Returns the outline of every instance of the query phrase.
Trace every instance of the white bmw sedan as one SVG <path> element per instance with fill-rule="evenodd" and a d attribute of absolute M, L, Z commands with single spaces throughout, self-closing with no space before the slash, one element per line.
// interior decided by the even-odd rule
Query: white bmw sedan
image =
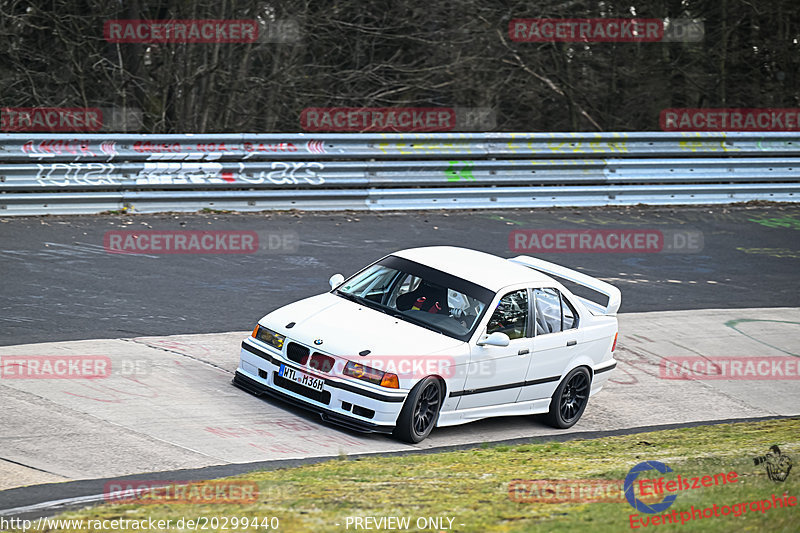
<path fill-rule="evenodd" d="M 439 246 L 404 250 L 388 255 L 346 279 L 338 273 L 330 278 L 331 291 L 284 306 L 264 316 L 242 345 L 240 363 L 232 383 L 254 394 L 274 396 L 320 413 L 322 419 L 361 431 L 392 433 L 399 439 L 416 444 L 427 437 L 434 427 L 457 425 L 493 416 L 542 414 L 553 427 L 569 428 L 580 419 L 590 396 L 600 391 L 615 367 L 614 353 L 618 329 L 616 314 L 622 298 L 617 287 L 568 268 L 526 256 L 507 259 L 464 248 Z M 574 294 L 554 278 L 565 280 L 605 296 L 602 304 Z"/>

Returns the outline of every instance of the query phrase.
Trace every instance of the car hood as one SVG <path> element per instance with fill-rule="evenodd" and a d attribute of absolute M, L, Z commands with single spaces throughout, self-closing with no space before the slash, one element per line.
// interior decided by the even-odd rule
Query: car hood
<path fill-rule="evenodd" d="M 343 357 L 354 356 L 365 350 L 370 350 L 370 357 L 385 355 L 397 356 L 434 354 L 466 347 L 464 342 L 416 325 L 329 293 L 325 293 L 289 304 L 266 315 L 259 323 L 283 335 L 324 352 Z M 285 327 L 292 322 L 296 324 L 291 328 Z M 315 340 L 321 340 L 322 344 L 316 344 Z"/>

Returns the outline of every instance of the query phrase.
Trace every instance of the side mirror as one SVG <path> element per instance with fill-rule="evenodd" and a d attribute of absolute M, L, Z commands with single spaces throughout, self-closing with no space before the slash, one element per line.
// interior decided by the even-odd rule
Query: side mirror
<path fill-rule="evenodd" d="M 329 282 L 331 289 L 335 289 L 336 288 L 343 283 L 345 279 L 343 275 L 339 273 L 332 275 L 329 281 Z"/>
<path fill-rule="evenodd" d="M 509 345 L 510 341 L 509 337 L 505 333 L 499 332 L 495 332 L 489 335 L 483 335 L 477 343 L 478 346 L 486 346 L 484 345 L 504 347 Z"/>

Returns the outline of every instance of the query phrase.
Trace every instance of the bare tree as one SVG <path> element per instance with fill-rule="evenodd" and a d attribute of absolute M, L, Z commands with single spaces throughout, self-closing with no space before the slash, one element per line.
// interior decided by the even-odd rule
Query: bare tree
<path fill-rule="evenodd" d="M 519 0 L 405 1 L 233 0 L 186 2 L 176 0 L 111 2 L 96 0 L 0 1 L 0 107 L 93 107 L 141 110 L 145 132 L 299 132 L 301 112 L 307 107 L 470 107 L 495 109 L 499 131 L 657 130 L 659 110 L 669 107 L 797 107 L 800 103 L 800 13 L 794 0 L 749 1 L 741 0 L 544 0 L 535 3 Z M 704 23 L 705 35 L 701 42 L 609 43 L 517 43 L 508 37 L 508 22 L 515 18 L 633 17 L 698 19 Z M 255 19 L 262 34 L 258 42 L 220 43 L 109 43 L 103 36 L 104 22 L 115 19 Z"/>

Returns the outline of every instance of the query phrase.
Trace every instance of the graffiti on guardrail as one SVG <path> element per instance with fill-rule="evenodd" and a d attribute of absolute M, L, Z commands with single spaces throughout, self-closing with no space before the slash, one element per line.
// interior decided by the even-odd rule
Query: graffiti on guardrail
<path fill-rule="evenodd" d="M 109 163 L 92 162 L 88 163 L 65 163 L 37 164 L 38 170 L 36 177 L 37 182 L 42 186 L 53 185 L 57 186 L 80 185 L 117 185 L 121 183 L 119 179 L 113 176 L 115 166 Z"/>
<path fill-rule="evenodd" d="M 474 165 L 474 162 L 470 161 L 448 161 L 449 165 L 448 169 L 444 171 L 448 181 L 475 180 L 475 178 L 472 173 Z"/>
<path fill-rule="evenodd" d="M 48 158 L 52 158 L 58 155 L 67 154 L 75 155 L 75 159 L 83 157 L 91 158 L 98 157 L 105 155 L 111 158 L 117 155 L 116 143 L 112 141 L 107 142 L 103 142 L 98 145 L 93 145 L 91 141 L 86 140 L 72 139 L 54 139 L 43 140 L 37 143 L 32 140 L 28 141 L 21 146 L 21 151 L 30 157 L 39 159 Z"/>
<path fill-rule="evenodd" d="M 510 154 L 532 157 L 592 154 L 627 157 L 634 154 L 696 154 L 721 152 L 750 153 L 796 153 L 797 138 L 746 134 L 655 133 L 648 137 L 631 133 L 594 134 L 580 136 L 573 134 L 481 134 L 451 133 L 447 134 L 410 134 L 399 137 L 395 134 L 358 134 L 333 140 L 311 139 L 302 134 L 238 136 L 228 135 L 189 136 L 177 135 L 106 137 L 78 137 L 54 134 L 49 136 L 6 134 L 0 142 L 0 152 L 14 160 L 20 158 L 77 161 L 91 158 L 137 160 L 267 160 L 279 156 L 294 158 L 305 155 L 378 156 L 441 156 L 446 159 L 462 156 L 479 156 Z"/>
<path fill-rule="evenodd" d="M 194 163 L 155 163 L 145 162 L 143 167 L 134 177 L 135 183 L 139 185 L 151 185 L 218 184 L 233 183 L 237 181 L 235 172 L 226 171 L 221 163 L 198 162 Z"/>
<path fill-rule="evenodd" d="M 226 134 L 210 135 L 66 134 L 0 133 L 0 189 L 4 193 L 0 207 L 4 216 L 72 212 L 77 204 L 88 212 L 129 209 L 135 199 L 137 209 L 196 208 L 199 196 L 206 207 L 247 210 L 285 208 L 284 195 L 267 189 L 299 189 L 291 205 L 301 209 L 319 206 L 319 198 L 334 199 L 353 209 L 490 207 L 520 207 L 665 203 L 675 204 L 749 200 L 798 201 L 796 161 L 800 155 L 800 135 L 796 132 L 663 133 L 659 132 L 598 133 L 497 133 L 397 134 Z M 600 220 L 573 214 L 562 217 L 568 227 L 640 223 L 633 216 L 624 222 Z M 738 251 L 794 259 L 799 252 L 787 246 L 783 248 L 747 248 Z M 696 215 L 668 212 L 658 221 L 664 224 L 690 222 Z M 218 191 L 222 188 L 252 190 L 245 195 L 229 195 Z M 34 197 L 43 192 L 60 193 L 69 187 L 75 194 Z M 158 195 L 137 195 L 136 188 L 160 191 Z M 736 179 L 718 181 L 732 172 Z M 188 190 L 215 192 L 204 196 Z M 787 224 L 784 219 L 769 224 Z"/>
<path fill-rule="evenodd" d="M 183 151 L 180 143 L 155 143 L 148 141 L 140 141 L 133 144 L 133 152 L 144 153 L 179 153 Z"/>
<path fill-rule="evenodd" d="M 249 183 L 256 184 L 265 183 L 264 179 L 276 185 L 289 184 L 298 185 L 302 181 L 310 185 L 321 185 L 325 183 L 325 179 L 316 172 L 325 169 L 324 164 L 319 162 L 285 162 L 277 161 L 271 163 L 272 172 L 266 172 L 262 171 L 257 174 L 249 175 L 244 174 L 240 175 L 241 179 Z M 302 173 L 298 175 L 298 171 L 302 171 Z"/>
<path fill-rule="evenodd" d="M 325 183 L 324 177 L 319 174 L 326 166 L 321 162 L 289 162 L 275 161 L 270 164 L 270 170 L 248 171 L 244 164 L 230 164 L 227 168 L 220 162 L 187 162 L 161 163 L 147 162 L 140 164 L 141 169 L 134 173 L 126 173 L 119 164 L 96 162 L 80 163 L 37 163 L 38 171 L 35 178 L 40 186 L 113 185 L 133 184 L 142 185 L 227 184 L 243 183 L 248 184 L 299 185 L 321 185 Z"/>
<path fill-rule="evenodd" d="M 625 142 L 548 142 L 546 146 L 551 151 L 555 153 L 622 153 L 629 152 Z"/>
<path fill-rule="evenodd" d="M 512 134 L 510 140 L 489 144 L 489 153 L 524 153 L 532 155 L 541 153 L 566 154 L 623 154 L 632 151 L 625 140 L 593 141 L 552 141 L 541 139 L 517 138 Z"/>
<path fill-rule="evenodd" d="M 228 155 L 237 159 L 246 160 L 258 155 L 291 154 L 300 152 L 304 149 L 308 154 L 325 154 L 326 150 L 324 142 L 319 140 L 310 140 L 302 144 L 296 144 L 290 141 L 262 142 L 202 142 L 194 143 L 137 141 L 129 145 L 112 141 L 97 142 L 85 139 L 50 138 L 41 140 L 28 140 L 20 145 L 20 151 L 32 159 L 52 159 L 59 156 L 72 155 L 74 160 L 105 157 L 110 160 L 122 155 L 119 151 L 127 151 L 133 154 L 147 155 L 146 160 L 211 160 L 220 159 L 222 155 Z"/>
<path fill-rule="evenodd" d="M 298 147 L 291 142 L 269 143 L 259 143 L 245 142 L 240 145 L 222 142 L 216 143 L 199 143 L 191 145 L 183 144 L 177 142 L 173 143 L 154 143 L 150 141 L 140 141 L 133 144 L 132 150 L 137 153 L 164 154 L 180 154 L 185 152 L 194 153 L 212 153 L 231 152 L 235 153 L 244 152 L 249 154 L 254 152 L 269 153 L 275 153 L 298 152 Z"/>

